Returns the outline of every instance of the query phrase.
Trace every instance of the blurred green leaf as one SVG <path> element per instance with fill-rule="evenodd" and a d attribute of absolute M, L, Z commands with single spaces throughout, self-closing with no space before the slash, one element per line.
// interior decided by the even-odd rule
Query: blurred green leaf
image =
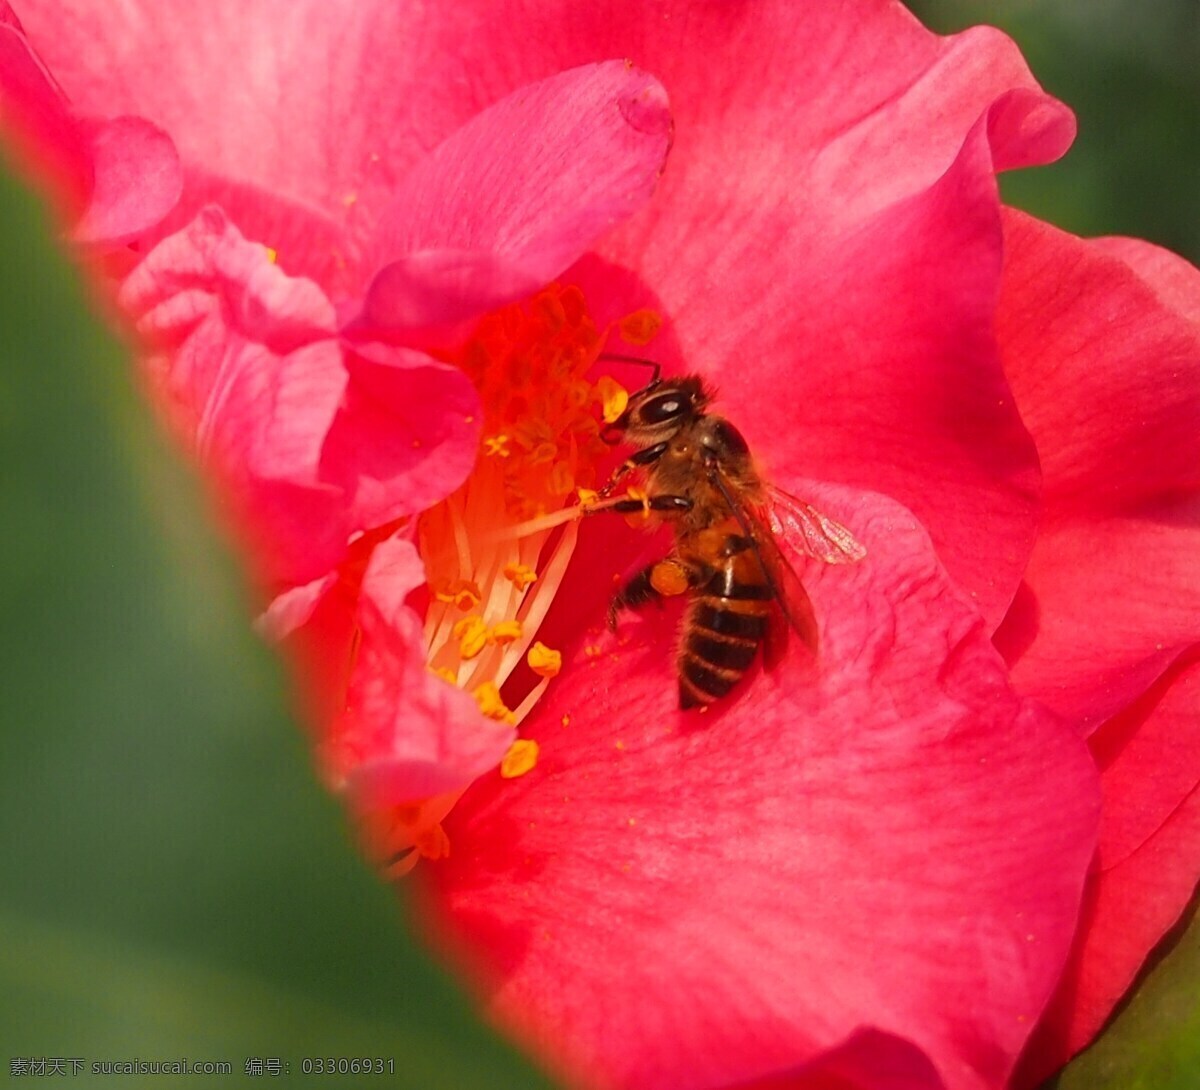
<path fill-rule="evenodd" d="M 1062 1074 L 1047 1085 L 1054 1090 L 1196 1090 L 1200 1077 L 1200 928 L 1194 903 L 1188 917 L 1190 925 L 1164 942 L 1165 955 L 1144 976 L 1094 1045 L 1069 1064 Z"/>
<path fill-rule="evenodd" d="M 88 307 L 78 275 L 51 245 L 40 207 L 8 178 L 0 178 L 0 232 L 6 251 L 0 286 L 0 508 L 0 653 L 4 682 L 0 706 L 0 929 L 0 1019 L 8 1057 L 230 1061 L 233 1074 L 205 1085 L 243 1084 L 247 1058 L 279 1058 L 290 1072 L 289 1085 L 331 1085 L 331 1076 L 302 1078 L 304 1057 L 377 1057 L 394 1062 L 395 1075 L 358 1075 L 340 1084 L 404 1086 L 422 1090 L 549 1086 L 508 1045 L 478 1023 L 461 995 L 408 937 L 397 895 L 371 875 L 350 846 L 339 809 L 315 783 L 301 730 L 286 715 L 280 669 L 251 633 L 235 572 L 201 515 L 197 488 L 157 434 L 136 392 L 127 355 Z"/>

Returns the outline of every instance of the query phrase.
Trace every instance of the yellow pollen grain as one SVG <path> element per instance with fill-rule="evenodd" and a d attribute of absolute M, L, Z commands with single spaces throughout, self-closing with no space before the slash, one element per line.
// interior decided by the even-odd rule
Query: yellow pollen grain
<path fill-rule="evenodd" d="M 629 395 L 627 390 L 609 376 L 605 375 L 600 378 L 595 386 L 602 408 L 602 417 L 605 422 L 610 424 L 616 421 L 625 410 L 628 404 Z"/>
<path fill-rule="evenodd" d="M 456 622 L 452 629 L 452 638 L 459 640 L 459 649 L 461 657 L 465 659 L 471 659 L 475 657 L 483 650 L 487 640 L 487 627 L 481 616 L 473 614 Z"/>
<path fill-rule="evenodd" d="M 503 778 L 510 779 L 523 776 L 534 768 L 537 762 L 539 753 L 539 747 L 537 741 L 530 739 L 519 739 L 514 741 L 500 763 L 500 773 Z"/>
<path fill-rule="evenodd" d="M 277 263 L 278 253 L 274 248 L 269 247 L 265 247 L 267 259 L 270 263 L 275 264 Z"/>
<path fill-rule="evenodd" d="M 581 487 L 576 490 L 580 506 L 586 507 L 596 502 L 599 498 L 599 492 L 595 490 Z"/>
<path fill-rule="evenodd" d="M 484 716 L 499 722 L 514 723 L 516 718 L 511 711 L 503 702 L 495 682 L 489 680 L 478 686 L 472 694 Z"/>
<path fill-rule="evenodd" d="M 551 649 L 539 641 L 535 641 L 527 655 L 527 662 L 533 672 L 539 676 L 549 678 L 555 677 L 562 669 L 562 655 L 560 651 Z"/>
<path fill-rule="evenodd" d="M 522 634 L 522 626 L 520 621 L 514 619 L 499 622 L 490 629 L 487 638 L 489 643 L 496 644 L 503 646 L 520 639 Z"/>
<path fill-rule="evenodd" d="M 508 445 L 510 441 L 506 434 L 500 434 L 493 436 L 484 438 L 483 442 L 485 455 L 506 458 L 511 454 Z"/>
<path fill-rule="evenodd" d="M 618 325 L 622 338 L 630 344 L 641 346 L 649 342 L 658 332 L 662 324 L 662 317 L 656 312 L 647 308 L 643 308 L 628 315 L 619 321 Z"/>
<path fill-rule="evenodd" d="M 570 726 L 571 718 L 569 714 L 564 714 L 561 718 L 561 726 L 566 727 Z"/>
<path fill-rule="evenodd" d="M 520 590 L 524 590 L 538 579 L 537 574 L 533 569 L 519 562 L 514 562 L 506 565 L 503 570 L 503 575 Z"/>
<path fill-rule="evenodd" d="M 431 667 L 426 667 L 431 673 L 452 685 L 457 685 L 457 676 L 455 672 L 447 667 Z"/>
<path fill-rule="evenodd" d="M 439 601 L 448 604 L 452 603 L 462 610 L 468 610 L 479 605 L 482 597 L 480 589 L 475 582 L 466 580 L 457 580 L 451 583 L 445 583 L 434 588 L 434 596 Z"/>

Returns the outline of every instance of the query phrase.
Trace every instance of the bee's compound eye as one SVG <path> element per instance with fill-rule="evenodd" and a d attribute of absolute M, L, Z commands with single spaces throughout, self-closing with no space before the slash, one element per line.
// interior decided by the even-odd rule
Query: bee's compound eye
<path fill-rule="evenodd" d="M 641 407 L 639 415 L 646 424 L 659 424 L 679 416 L 690 408 L 690 400 L 677 392 L 671 392 L 654 397 Z"/>

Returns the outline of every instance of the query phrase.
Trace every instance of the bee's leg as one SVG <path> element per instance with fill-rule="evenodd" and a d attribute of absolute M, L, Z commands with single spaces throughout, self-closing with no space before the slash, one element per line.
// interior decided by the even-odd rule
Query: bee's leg
<path fill-rule="evenodd" d="M 666 494 L 662 494 L 642 499 L 632 498 L 618 501 L 602 510 L 620 513 L 634 513 L 652 511 L 669 513 L 691 510 L 694 502 L 690 497 Z"/>
<path fill-rule="evenodd" d="M 610 495 L 620 480 L 633 470 L 637 468 L 652 464 L 661 458 L 668 448 L 669 444 L 663 441 L 636 452 L 614 470 L 608 481 L 599 491 L 599 496 L 605 498 Z"/>
<path fill-rule="evenodd" d="M 636 609 L 661 596 L 653 586 L 651 580 L 652 574 L 658 563 L 657 561 L 648 565 L 627 581 L 618 593 L 611 599 L 607 613 L 607 622 L 610 630 L 616 630 L 618 614 L 624 609 Z"/>
<path fill-rule="evenodd" d="M 685 561 L 675 556 L 669 556 L 648 565 L 631 578 L 612 600 L 609 607 L 607 617 L 609 628 L 615 630 L 618 613 L 624 608 L 637 609 L 651 601 L 661 601 L 662 597 L 674 596 L 704 584 L 712 578 L 713 570 L 707 566 Z"/>

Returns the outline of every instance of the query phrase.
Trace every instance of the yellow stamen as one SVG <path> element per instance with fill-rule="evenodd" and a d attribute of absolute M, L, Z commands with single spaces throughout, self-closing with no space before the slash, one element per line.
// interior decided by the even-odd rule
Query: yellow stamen
<path fill-rule="evenodd" d="M 460 580 L 453 584 L 445 584 L 434 591 L 436 599 L 441 602 L 452 603 L 462 610 L 473 609 L 481 603 L 481 591 L 475 582 Z"/>
<path fill-rule="evenodd" d="M 528 665 L 535 674 L 548 678 L 556 676 L 562 669 L 562 655 L 560 651 L 551 649 L 537 640 L 530 649 L 527 656 Z"/>
<path fill-rule="evenodd" d="M 503 570 L 503 575 L 516 586 L 518 590 L 523 591 L 537 580 L 537 574 L 532 568 L 518 562 L 506 564 Z"/>
<path fill-rule="evenodd" d="M 505 646 L 520 638 L 522 634 L 522 626 L 519 620 L 506 620 L 495 625 L 489 630 L 487 639 L 489 643 Z"/>
<path fill-rule="evenodd" d="M 456 622 L 451 631 L 452 636 L 459 641 L 459 653 L 463 659 L 473 659 L 482 651 L 487 641 L 487 627 L 482 617 L 477 614 L 473 614 Z"/>
<path fill-rule="evenodd" d="M 552 285 L 527 302 L 509 306 L 484 317 L 461 348 L 441 357 L 461 370 L 475 386 L 483 412 L 475 417 L 482 436 L 474 469 L 457 491 L 419 517 L 415 534 L 430 591 L 425 620 L 426 659 L 432 672 L 472 694 L 483 716 L 507 728 L 520 724 L 562 668 L 562 654 L 535 640 L 575 548 L 582 514 L 623 501 L 624 496 L 602 500 L 593 489 L 611 450 L 600 438 L 603 422 L 617 419 L 627 404 L 628 393 L 610 378 L 592 379 L 589 374 L 603 347 L 604 338 L 590 318 L 580 289 Z M 455 797 L 421 802 L 418 819 L 394 820 L 382 830 L 387 859 L 395 873 L 414 865 L 421 854 L 433 859 L 444 853 L 440 823 Z M 506 777 L 526 773 L 537 761 L 537 743 L 521 739 L 507 753 L 501 771 Z M 645 317 L 631 316 L 630 331 L 639 336 L 650 328 Z M 586 511 L 571 500 L 577 494 L 590 505 Z M 526 662 L 535 677 L 519 669 Z"/>
<path fill-rule="evenodd" d="M 501 762 L 500 773 L 503 778 L 510 779 L 522 776 L 532 770 L 536 765 L 539 753 L 539 747 L 537 741 L 530 739 L 519 739 L 513 742 Z"/>
<path fill-rule="evenodd" d="M 506 706 L 501 698 L 499 690 L 494 681 L 489 680 L 476 687 L 472 694 L 480 708 L 481 712 L 488 718 L 501 722 L 514 723 L 515 719 L 510 709 Z"/>

